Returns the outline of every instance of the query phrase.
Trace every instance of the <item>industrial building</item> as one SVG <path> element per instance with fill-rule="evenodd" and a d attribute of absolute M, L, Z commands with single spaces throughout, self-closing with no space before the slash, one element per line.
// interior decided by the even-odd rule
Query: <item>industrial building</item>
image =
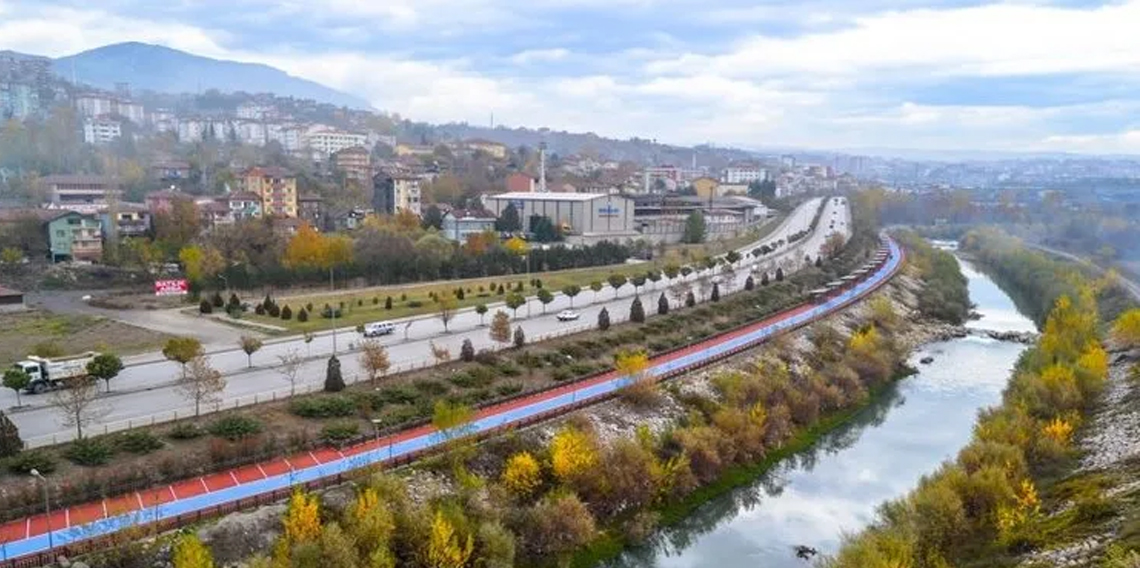
<path fill-rule="evenodd" d="M 485 207 L 498 217 L 508 205 L 513 204 L 518 212 L 524 231 L 530 232 L 530 218 L 535 215 L 547 217 L 567 235 L 580 237 L 584 241 L 626 238 L 635 238 L 639 235 L 634 229 L 634 201 L 621 195 L 602 194 L 514 192 L 485 197 Z"/>

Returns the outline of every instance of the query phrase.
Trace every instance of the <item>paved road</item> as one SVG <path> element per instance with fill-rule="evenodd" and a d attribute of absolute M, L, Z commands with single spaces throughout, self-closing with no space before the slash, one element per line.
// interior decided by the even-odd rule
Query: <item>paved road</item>
<path fill-rule="evenodd" d="M 211 365 L 228 376 L 223 403 L 209 410 L 239 406 L 289 395 L 290 385 L 277 368 L 279 357 L 291 352 L 308 358 L 297 378 L 297 393 L 321 389 L 327 356 L 332 353 L 333 335 L 318 336 L 307 346 L 300 338 L 289 338 L 269 343 L 253 357 L 254 368 L 248 368 L 245 353 L 234 350 L 208 354 Z M 174 382 L 180 371 L 175 364 L 162 360 L 157 353 L 135 359 L 143 363 L 130 366 L 111 383 L 113 392 L 99 399 L 89 432 L 113 431 L 136 425 L 169 420 L 192 413 L 192 405 L 180 395 Z M 815 257 L 830 232 L 829 221 L 835 219 L 835 230 L 849 235 L 849 211 L 845 201 L 826 200 L 820 225 L 814 233 L 760 261 L 745 254 L 763 243 L 771 243 L 808 228 L 822 200 L 815 199 L 796 209 L 771 235 L 740 250 L 745 257 L 732 275 L 718 273 L 722 295 L 740 291 L 751 269 L 764 268 L 773 273 L 779 265 L 787 274 L 801 267 L 805 253 Z M 477 349 L 496 348 L 477 314 L 468 309 L 457 314 L 446 333 L 437 317 L 413 320 L 406 341 L 401 323 L 395 335 L 380 339 L 388 348 L 393 372 L 431 364 L 431 341 L 457 355 L 463 339 L 470 339 Z M 570 305 L 569 299 L 559 294 L 543 316 L 540 302 L 530 301 L 531 318 L 526 317 L 528 306 L 521 307 L 514 325 L 522 327 L 529 341 L 595 328 L 598 312 L 605 306 L 615 323 L 628 319 L 630 299 L 636 292 L 630 284 L 616 291 L 608 287 L 596 295 L 587 290 L 573 301 L 582 318 L 577 322 L 559 323 L 554 314 Z M 20 430 L 22 438 L 32 447 L 70 440 L 75 430 L 61 425 L 59 414 L 47 405 L 47 396 L 24 396 L 25 407 L 9 414 Z M 365 378 L 355 355 L 348 353 L 361 338 L 354 331 L 338 332 L 336 339 L 346 381 L 351 382 Z M 655 316 L 657 296 L 670 285 L 664 279 L 656 284 L 649 283 L 640 290 L 647 315 Z M 15 405 L 14 393 L 6 389 L 0 392 L 0 408 Z M 704 301 L 695 283 L 699 275 L 695 273 L 684 279 L 692 284 L 699 301 Z"/>
<path fill-rule="evenodd" d="M 1026 245 L 1030 247 L 1088 266 L 1102 274 L 1105 269 L 1087 259 L 1078 256 L 1061 250 L 1030 242 L 1025 241 Z M 1124 288 L 1138 301 L 1140 301 L 1140 284 L 1128 279 L 1121 275 L 1119 281 Z"/>

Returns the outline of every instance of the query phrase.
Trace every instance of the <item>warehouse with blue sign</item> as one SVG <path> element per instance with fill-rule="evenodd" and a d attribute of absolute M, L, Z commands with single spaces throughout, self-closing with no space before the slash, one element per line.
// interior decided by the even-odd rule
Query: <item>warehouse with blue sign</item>
<path fill-rule="evenodd" d="M 513 204 L 518 211 L 525 232 L 531 232 L 530 219 L 535 215 L 549 218 L 565 235 L 585 241 L 602 240 L 622 240 L 626 238 L 635 238 L 639 235 L 634 229 L 634 205 L 631 199 L 615 194 L 512 192 L 485 197 L 485 207 L 497 216 L 509 205 Z"/>

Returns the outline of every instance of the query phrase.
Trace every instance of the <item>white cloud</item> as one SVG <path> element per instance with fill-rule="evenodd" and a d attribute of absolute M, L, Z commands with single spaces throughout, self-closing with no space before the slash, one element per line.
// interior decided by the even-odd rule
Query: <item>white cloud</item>
<path fill-rule="evenodd" d="M 518 53 L 510 57 L 511 62 L 521 65 L 526 65 L 538 63 L 545 63 L 562 61 L 568 58 L 572 55 L 570 51 L 564 48 L 554 48 L 552 49 L 542 49 L 526 50 Z"/>
<path fill-rule="evenodd" d="M 1048 149 L 1101 154 L 1140 154 L 1140 128 L 1117 133 L 1098 135 L 1057 135 L 1049 136 L 1042 140 L 1039 146 L 1043 149 Z"/>

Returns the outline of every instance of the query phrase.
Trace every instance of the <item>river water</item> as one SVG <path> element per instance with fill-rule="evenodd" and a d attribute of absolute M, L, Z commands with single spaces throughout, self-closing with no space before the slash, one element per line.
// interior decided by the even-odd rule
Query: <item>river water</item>
<path fill-rule="evenodd" d="M 753 482 L 707 503 L 681 523 L 661 530 L 646 545 L 626 551 L 621 557 L 604 565 L 612 568 L 665 567 L 765 568 L 804 567 L 808 564 L 794 556 L 793 545 L 810 545 L 825 554 L 835 552 L 844 533 L 857 532 L 871 521 L 879 503 L 906 494 L 924 474 L 931 472 L 968 442 L 978 409 L 997 403 L 1023 345 L 973 336 L 925 345 L 911 357 L 918 374 L 899 382 L 846 425 L 824 436 L 813 448 L 790 458 Z M 1017 311 L 1011 299 L 986 277 L 964 263 L 971 299 L 983 317 L 968 326 L 1001 331 L 1034 331 L 1033 322 Z M 935 358 L 929 366 L 916 363 L 927 355 Z"/>

